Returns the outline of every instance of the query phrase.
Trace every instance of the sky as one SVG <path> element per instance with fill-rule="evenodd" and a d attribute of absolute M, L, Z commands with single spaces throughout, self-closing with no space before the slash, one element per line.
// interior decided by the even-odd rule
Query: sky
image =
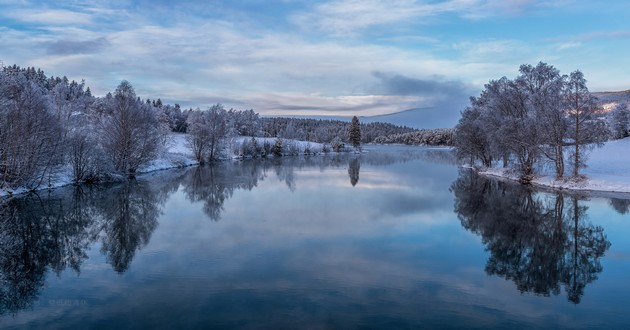
<path fill-rule="evenodd" d="M 348 0 L 314 1 L 292 0 L 158 1 L 50 1 L 0 0 L 0 60 L 6 65 L 32 66 L 43 69 L 47 75 L 62 76 L 79 81 L 83 79 L 97 97 L 113 90 L 123 80 L 129 80 L 141 98 L 161 99 L 167 103 L 203 109 L 217 103 L 237 109 L 252 109 L 264 115 L 374 116 L 415 109 L 420 120 L 426 119 L 427 126 L 453 126 L 471 96 L 477 95 L 488 81 L 504 76 L 515 77 L 521 64 L 549 63 L 565 74 L 578 69 L 584 73 L 591 91 L 614 91 L 630 89 L 630 20 L 630 1 L 530 0 Z"/>

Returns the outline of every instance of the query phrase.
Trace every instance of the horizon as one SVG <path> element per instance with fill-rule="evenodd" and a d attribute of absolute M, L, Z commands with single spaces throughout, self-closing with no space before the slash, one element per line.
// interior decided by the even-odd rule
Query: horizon
<path fill-rule="evenodd" d="M 95 95 L 101 96 L 114 90 L 122 79 L 131 82 L 140 97 L 154 99 L 188 108 L 203 108 L 216 103 L 239 109 L 252 109 L 264 116 L 381 116 L 421 108 L 418 119 L 427 121 L 429 127 L 453 127 L 469 97 L 477 94 L 489 80 L 517 76 L 519 65 L 547 62 L 565 74 L 581 69 L 592 92 L 620 92 L 630 89 L 630 70 L 621 54 L 630 51 L 630 43 L 619 42 L 630 38 L 625 16 L 630 8 L 628 2 L 598 3 L 566 0 L 550 3 L 534 0 L 488 1 L 467 0 L 435 1 L 396 0 L 392 2 L 344 0 L 332 1 L 224 1 L 212 2 L 186 1 L 173 5 L 163 1 L 116 1 L 103 4 L 89 4 L 0 0 L 0 39 L 4 46 L 0 58 L 4 64 L 40 68 L 50 75 L 85 81 Z"/>

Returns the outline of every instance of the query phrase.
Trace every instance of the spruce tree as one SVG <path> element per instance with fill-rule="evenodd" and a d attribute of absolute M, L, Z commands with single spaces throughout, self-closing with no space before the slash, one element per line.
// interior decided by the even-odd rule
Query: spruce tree
<path fill-rule="evenodd" d="M 356 149 L 360 150 L 361 140 L 361 130 L 359 121 L 357 117 L 353 116 L 349 131 L 349 141 L 353 146 Z"/>

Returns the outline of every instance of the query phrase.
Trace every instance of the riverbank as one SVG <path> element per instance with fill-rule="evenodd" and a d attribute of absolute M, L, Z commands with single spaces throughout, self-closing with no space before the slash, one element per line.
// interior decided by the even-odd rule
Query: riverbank
<path fill-rule="evenodd" d="M 544 170 L 539 174 L 535 176 L 531 183 L 534 185 L 558 189 L 581 191 L 624 193 L 630 193 L 630 137 L 625 139 L 606 142 L 603 147 L 594 149 L 588 154 L 587 167 L 579 171 L 584 177 L 579 179 L 568 177 L 561 180 L 557 180 L 552 170 Z M 500 177 L 514 180 L 518 180 L 518 175 L 502 168 L 488 168 L 477 172 L 482 175 Z"/>
<path fill-rule="evenodd" d="M 186 134 L 178 133 L 172 133 L 169 137 L 164 153 L 158 158 L 143 165 L 138 168 L 136 175 L 140 177 L 145 174 L 157 171 L 199 165 L 195 159 L 191 150 L 187 145 Z M 22 187 L 10 190 L 6 189 L 0 189 L 0 198 L 28 193 L 34 191 L 40 191 L 53 189 L 73 184 L 72 172 L 69 166 L 57 170 L 46 182 L 41 184 L 37 189 L 29 189 Z M 322 150 L 322 144 L 313 142 L 283 139 L 285 141 L 291 141 L 292 147 L 296 149 L 292 151 L 302 154 L 307 150 L 318 151 Z M 244 141 L 251 139 L 250 137 L 236 137 L 228 140 L 224 154 L 225 156 L 223 160 L 242 159 L 243 157 L 233 155 L 232 149 Z M 266 143 L 273 145 L 275 142 L 275 138 L 267 138 L 257 137 L 256 140 L 258 144 L 262 145 Z M 112 174 L 112 180 L 117 181 L 117 176 L 121 181 L 126 180 L 125 176 Z"/>

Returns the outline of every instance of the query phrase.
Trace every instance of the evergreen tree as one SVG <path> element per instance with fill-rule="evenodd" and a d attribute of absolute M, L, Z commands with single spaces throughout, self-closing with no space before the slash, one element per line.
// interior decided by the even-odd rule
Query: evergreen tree
<path fill-rule="evenodd" d="M 272 149 L 272 153 L 276 156 L 282 156 L 283 150 L 283 144 L 281 139 L 280 138 L 276 138 L 275 143 Z"/>
<path fill-rule="evenodd" d="M 355 116 L 353 116 L 349 131 L 349 141 L 353 146 L 355 149 L 359 149 L 360 151 L 361 139 L 361 130 L 358 118 Z"/>

